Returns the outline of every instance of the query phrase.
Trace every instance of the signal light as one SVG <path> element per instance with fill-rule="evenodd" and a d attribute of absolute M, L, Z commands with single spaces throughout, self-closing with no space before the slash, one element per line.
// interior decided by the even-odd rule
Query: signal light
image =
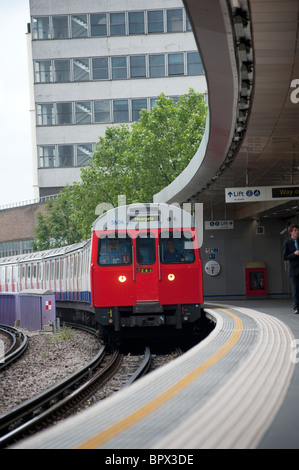
<path fill-rule="evenodd" d="M 175 275 L 173 274 L 168 274 L 168 280 L 170 281 L 174 281 L 175 277 Z"/>
<path fill-rule="evenodd" d="M 122 275 L 120 276 L 119 276 L 118 280 L 120 281 L 118 282 L 124 283 L 126 280 L 126 276 Z"/>

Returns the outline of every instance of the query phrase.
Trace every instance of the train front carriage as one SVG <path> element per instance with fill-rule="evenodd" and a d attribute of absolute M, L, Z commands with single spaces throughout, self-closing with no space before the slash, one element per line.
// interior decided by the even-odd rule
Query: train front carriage
<path fill-rule="evenodd" d="M 92 305 L 95 309 L 97 322 L 108 332 L 118 332 L 125 335 L 141 335 L 141 327 L 147 335 L 150 329 L 156 334 L 158 330 L 177 332 L 188 326 L 196 326 L 201 317 L 201 306 L 203 302 L 202 281 L 202 268 L 195 221 L 191 215 L 177 207 L 164 204 L 136 204 L 129 206 L 123 206 L 110 210 L 95 221 L 92 232 L 91 279 Z"/>

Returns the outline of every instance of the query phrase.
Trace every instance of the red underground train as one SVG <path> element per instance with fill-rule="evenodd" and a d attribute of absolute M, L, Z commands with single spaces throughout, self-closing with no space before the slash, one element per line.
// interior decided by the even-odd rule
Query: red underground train
<path fill-rule="evenodd" d="M 91 239 L 74 245 L 0 259 L 0 292 L 51 291 L 55 293 L 56 311 L 62 321 L 88 323 L 98 327 L 106 338 L 125 337 L 156 336 L 161 332 L 162 336 L 166 334 L 187 332 L 202 329 L 202 306 L 203 302 L 202 269 L 197 230 L 194 217 L 174 205 L 160 204 L 131 204 L 111 209 L 99 217 L 93 224 Z"/>
<path fill-rule="evenodd" d="M 140 327 L 148 334 L 151 328 L 171 331 L 176 332 L 193 327 L 197 327 L 202 314 L 203 293 L 202 280 L 202 268 L 197 230 L 194 217 L 174 205 L 160 204 L 132 204 L 111 209 L 96 220 L 93 225 L 91 247 L 91 304 L 95 310 L 96 321 L 108 332 L 132 332 L 132 327 L 138 327 L 138 334 L 141 334 Z"/>

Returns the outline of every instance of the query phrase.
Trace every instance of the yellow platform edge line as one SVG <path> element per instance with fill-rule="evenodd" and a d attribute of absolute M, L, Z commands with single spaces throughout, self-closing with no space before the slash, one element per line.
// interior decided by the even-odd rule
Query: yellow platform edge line
<path fill-rule="evenodd" d="M 99 448 L 105 443 L 114 438 L 121 433 L 141 420 L 145 418 L 175 396 L 182 390 L 188 386 L 211 367 L 226 355 L 238 341 L 243 330 L 243 326 L 242 322 L 238 316 L 224 309 L 219 308 L 216 310 L 221 310 L 232 317 L 235 322 L 235 330 L 233 330 L 229 339 L 217 352 L 180 380 L 175 384 L 163 392 L 158 396 L 142 407 L 123 419 L 76 447 L 78 449 L 92 449 Z"/>

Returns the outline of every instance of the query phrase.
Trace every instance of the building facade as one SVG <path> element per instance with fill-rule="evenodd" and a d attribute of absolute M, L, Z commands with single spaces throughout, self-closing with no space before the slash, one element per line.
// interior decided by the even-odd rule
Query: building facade
<path fill-rule="evenodd" d="M 80 180 L 80 168 L 86 165 L 90 159 L 100 136 L 104 136 L 106 127 L 125 123 L 131 124 L 139 118 L 141 108 L 151 109 L 160 92 L 175 99 L 192 89 L 207 95 L 207 87 L 203 68 L 187 15 L 181 0 L 152 1 L 149 5 L 145 0 L 65 0 L 30 0 L 31 24 L 28 28 L 29 61 L 32 87 L 31 106 L 33 145 L 35 198 L 58 193 L 63 186 Z"/>

